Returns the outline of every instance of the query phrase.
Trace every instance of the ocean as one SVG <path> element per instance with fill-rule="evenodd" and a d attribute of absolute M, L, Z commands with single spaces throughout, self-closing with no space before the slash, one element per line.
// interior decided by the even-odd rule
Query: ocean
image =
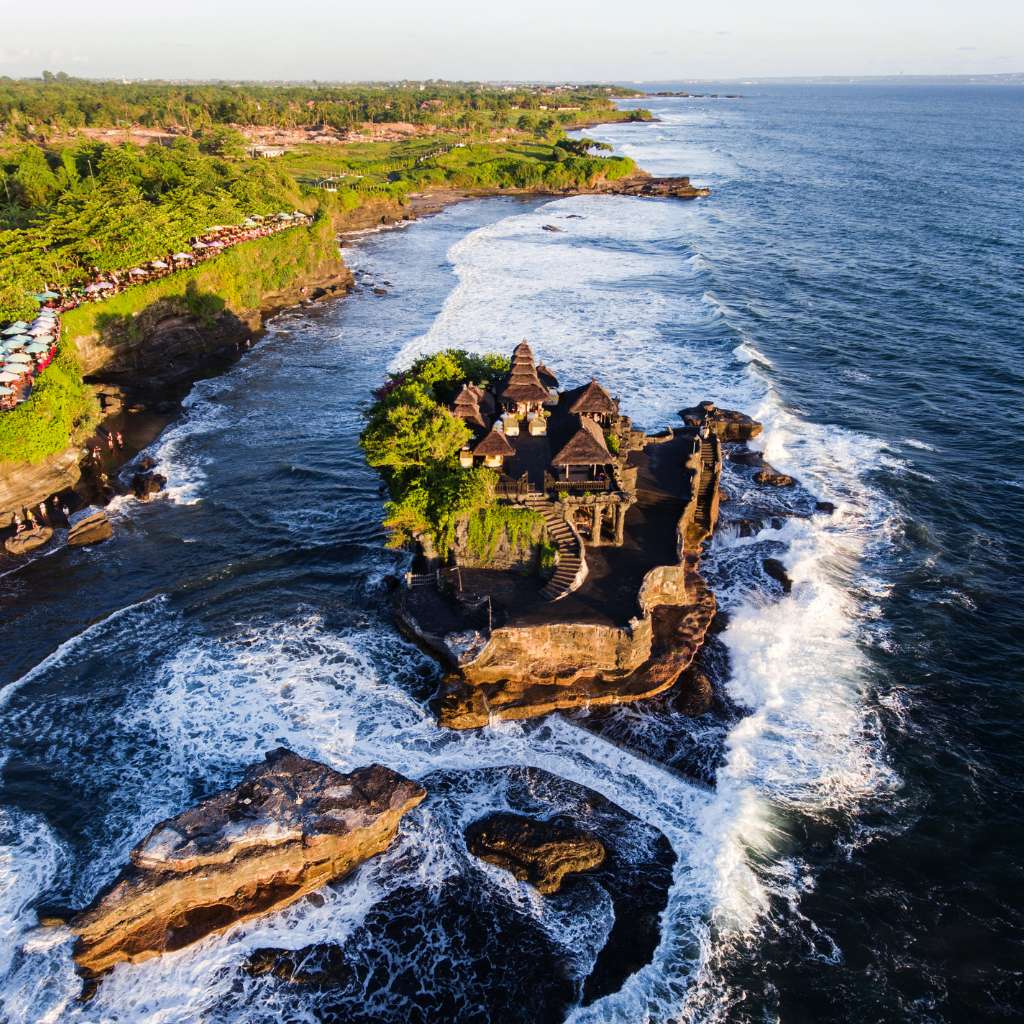
<path fill-rule="evenodd" d="M 345 254 L 363 287 L 342 301 L 285 313 L 234 369 L 194 387 L 183 416 L 149 450 L 169 479 L 167 495 L 147 505 L 117 499 L 114 540 L 92 549 L 59 549 L 0 578 L 0 1019 L 16 1022 L 508 1021 L 651 1022 L 1001 1021 L 1024 1015 L 1024 823 L 1020 669 L 1024 646 L 1024 450 L 1017 437 L 1024 418 L 1024 206 L 1018 156 L 1024 151 L 1024 88 L 975 86 L 749 86 L 736 98 L 648 98 L 658 123 L 607 125 L 586 131 L 657 174 L 688 174 L 713 194 L 694 203 L 603 196 L 483 199 L 347 243 Z M 439 670 L 391 625 L 389 581 L 406 557 L 383 549 L 380 485 L 356 446 L 363 408 L 386 371 L 443 346 L 508 351 L 524 337 L 566 385 L 598 377 L 643 428 L 660 429 L 702 398 L 750 413 L 766 425 L 755 445 L 800 487 L 766 494 L 743 465 L 726 465 L 723 520 L 702 564 L 726 614 L 700 658 L 717 691 L 711 711 L 691 718 L 673 694 L 635 705 L 459 734 L 438 728 L 431 705 Z M 169 956 L 116 970 L 82 1003 L 66 928 L 37 928 L 38 910 L 85 905 L 155 822 L 236 781 L 246 765 L 280 744 L 344 770 L 378 760 L 423 782 L 431 793 L 388 852 L 320 895 Z M 591 817 L 611 836 L 617 875 L 657 887 L 657 939 L 629 973 L 599 957 L 623 907 L 607 877 L 582 878 L 546 899 L 468 855 L 461 833 L 476 818 L 502 808 Z M 256 949 L 314 947 L 323 971 L 304 985 L 245 970 Z M 763 565 L 780 559 L 793 585 L 787 594 Z M 752 536 L 739 521 L 767 520 Z"/>

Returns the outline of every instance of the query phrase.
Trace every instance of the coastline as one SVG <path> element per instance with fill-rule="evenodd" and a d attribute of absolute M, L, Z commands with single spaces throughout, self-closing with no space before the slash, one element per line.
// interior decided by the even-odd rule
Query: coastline
<path fill-rule="evenodd" d="M 507 196 L 561 199 L 578 195 L 608 195 L 684 199 L 706 196 L 710 190 L 690 185 L 689 178 L 656 178 L 641 169 L 637 175 L 615 181 L 601 181 L 591 188 L 556 191 L 526 188 L 459 189 L 446 187 L 409 195 L 405 204 L 385 200 L 354 209 L 333 225 L 339 254 L 336 266 L 325 276 L 303 281 L 298 279 L 282 291 L 268 294 L 250 316 L 220 326 L 220 337 L 207 325 L 193 325 L 203 346 L 170 381 L 152 381 L 145 372 L 137 376 L 85 371 L 86 382 L 94 385 L 103 413 L 92 434 L 36 464 L 22 463 L 0 464 L 0 542 L 13 535 L 15 513 L 45 502 L 50 510 L 55 499 L 72 513 L 90 506 L 105 507 L 115 497 L 132 492 L 116 480 L 122 469 L 148 447 L 180 416 L 184 400 L 198 381 L 223 374 L 265 333 L 267 321 L 278 313 L 350 294 L 355 282 L 339 253 L 347 242 L 369 231 L 387 229 L 439 213 L 464 201 Z M 26 560 L 23 555 L 10 555 L 0 547 L 0 563 L 15 569 Z M 107 436 L 121 433 L 124 446 L 107 447 Z M 88 459 L 88 450 L 100 447 L 99 462 Z M 52 539 L 38 550 L 52 550 Z M 60 529 L 62 515 L 51 523 Z"/>

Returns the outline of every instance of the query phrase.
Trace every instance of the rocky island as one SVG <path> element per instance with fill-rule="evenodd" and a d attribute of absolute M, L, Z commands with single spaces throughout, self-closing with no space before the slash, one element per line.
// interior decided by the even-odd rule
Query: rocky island
<path fill-rule="evenodd" d="M 346 875 L 363 861 L 384 851 L 395 839 L 401 818 L 426 797 L 423 787 L 378 764 L 345 775 L 281 748 L 267 754 L 264 762 L 248 769 L 241 783 L 156 826 L 131 852 L 130 861 L 111 885 L 69 923 L 77 938 L 73 957 L 86 977 L 98 976 L 121 962 L 136 962 L 179 949 L 237 923 L 285 907 L 328 882 Z"/>
<path fill-rule="evenodd" d="M 700 552 L 717 522 L 724 441 L 746 441 L 760 433 L 760 424 L 741 413 L 705 404 L 682 412 L 682 424 L 651 435 L 638 430 L 597 380 L 565 390 L 524 340 L 507 359 L 452 350 L 421 359 L 406 372 L 393 376 L 379 393 L 362 440 L 369 462 L 382 471 L 393 495 L 385 513 L 393 544 L 413 548 L 416 558 L 397 599 L 398 622 L 448 668 L 440 700 L 439 722 L 458 729 L 481 727 L 495 720 L 532 718 L 555 710 L 639 700 L 669 689 L 688 671 L 714 617 L 717 603 L 699 572 Z"/>

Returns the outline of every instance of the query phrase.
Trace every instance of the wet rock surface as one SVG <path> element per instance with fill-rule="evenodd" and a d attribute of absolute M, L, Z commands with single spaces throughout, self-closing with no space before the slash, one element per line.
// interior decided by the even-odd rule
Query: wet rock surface
<path fill-rule="evenodd" d="M 757 483 L 762 486 L 783 487 L 790 487 L 794 486 L 796 482 L 794 478 L 788 474 L 782 473 L 776 470 L 767 463 L 763 463 L 763 468 L 761 468 L 754 478 Z"/>
<path fill-rule="evenodd" d="M 782 562 L 774 558 L 766 558 L 763 562 L 763 566 L 765 571 L 769 576 L 780 584 L 784 593 L 789 594 L 792 590 L 792 582 Z"/>
<path fill-rule="evenodd" d="M 132 492 L 138 500 L 145 501 L 163 490 L 166 485 L 166 477 L 153 471 L 136 473 L 133 477 L 131 483 Z"/>
<path fill-rule="evenodd" d="M 53 529 L 47 526 L 39 526 L 34 529 L 24 531 L 6 539 L 4 543 L 4 548 L 9 554 L 17 556 L 26 554 L 48 543 L 52 537 Z"/>
<path fill-rule="evenodd" d="M 745 442 L 760 435 L 763 429 L 762 424 L 740 411 L 721 409 L 708 400 L 696 406 L 681 410 L 679 415 L 690 426 L 698 428 L 705 423 L 716 432 L 721 440 L 731 442 Z"/>
<path fill-rule="evenodd" d="M 77 938 L 73 955 L 82 974 L 95 977 L 121 962 L 137 962 L 181 948 L 243 920 L 280 909 L 385 850 L 395 838 L 401 817 L 424 799 L 424 788 L 383 766 L 375 765 L 344 774 L 279 747 L 245 772 L 241 783 L 158 825 L 131 851 L 130 861 L 113 883 L 69 923 Z"/>
<path fill-rule="evenodd" d="M 603 844 L 597 838 L 562 821 L 537 819 L 511 814 L 496 814 L 472 824 L 466 832 L 467 846 L 475 856 L 509 871 L 519 880 L 529 883 L 545 896 L 559 890 L 566 875 L 582 872 L 598 866 L 604 861 L 606 854 Z"/>
<path fill-rule="evenodd" d="M 67 539 L 67 543 L 72 546 L 81 546 L 99 543 L 108 539 L 112 536 L 113 528 L 105 513 L 101 509 L 90 506 L 71 515 L 69 522 L 69 531 Z"/>
<path fill-rule="evenodd" d="M 573 1008 L 619 990 L 629 976 L 649 962 L 661 936 L 661 916 L 667 904 L 675 856 L 666 836 L 597 793 L 541 770 L 519 766 L 433 773 L 423 780 L 431 794 L 430 835 L 448 853 L 438 861 L 431 851 L 432 881 L 402 886 L 378 901 L 343 942 L 322 942 L 296 950 L 262 949 L 252 954 L 246 969 L 252 977 L 241 989 L 254 1008 L 272 998 L 282 1020 L 311 1018 L 357 1024 L 527 1022 L 562 1024 Z M 558 892 L 541 900 L 542 909 L 513 897 L 469 851 L 455 852 L 473 814 L 472 803 L 484 792 L 516 814 L 536 819 L 563 819 L 599 840 L 607 852 L 603 864 L 568 880 Z M 564 933 L 566 919 L 591 925 L 570 937 Z M 410 871 L 410 880 L 426 877 Z"/>

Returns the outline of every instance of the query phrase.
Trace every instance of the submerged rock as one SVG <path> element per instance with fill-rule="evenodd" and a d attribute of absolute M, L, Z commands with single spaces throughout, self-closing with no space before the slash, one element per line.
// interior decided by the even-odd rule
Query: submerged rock
<path fill-rule="evenodd" d="M 789 594 L 792 590 L 792 581 L 787 572 L 782 562 L 774 558 L 767 558 L 763 560 L 763 566 L 766 573 L 780 584 L 785 594 Z"/>
<path fill-rule="evenodd" d="M 37 526 L 37 527 L 7 538 L 4 543 L 5 550 L 12 555 L 24 555 L 44 545 L 52 538 L 53 530 L 47 526 Z"/>
<path fill-rule="evenodd" d="M 345 774 L 281 748 L 268 753 L 264 762 L 247 768 L 240 786 L 219 793 L 176 817 L 160 823 L 131 852 L 130 861 L 113 883 L 69 923 L 78 937 L 73 955 L 82 973 L 95 977 L 123 961 L 136 962 L 181 948 L 242 921 L 282 908 L 385 850 L 395 838 L 401 818 L 427 795 L 421 786 L 378 764 Z"/>
<path fill-rule="evenodd" d="M 99 543 L 108 539 L 112 536 L 113 529 L 105 513 L 100 509 L 92 505 L 80 511 L 72 514 L 69 520 L 69 533 L 67 539 L 67 543 L 72 546 L 81 546 Z"/>
<path fill-rule="evenodd" d="M 470 825 L 466 833 L 467 845 L 473 854 L 488 862 L 508 870 L 519 880 L 529 882 L 541 893 L 547 895 L 558 891 L 565 875 L 585 871 L 600 865 L 605 860 L 605 848 L 598 838 L 563 824 L 501 812 Z"/>
<path fill-rule="evenodd" d="M 131 483 L 132 490 L 136 498 L 141 501 L 146 501 L 154 495 L 161 492 L 166 485 L 166 477 L 153 471 L 136 473 L 133 477 Z"/>

